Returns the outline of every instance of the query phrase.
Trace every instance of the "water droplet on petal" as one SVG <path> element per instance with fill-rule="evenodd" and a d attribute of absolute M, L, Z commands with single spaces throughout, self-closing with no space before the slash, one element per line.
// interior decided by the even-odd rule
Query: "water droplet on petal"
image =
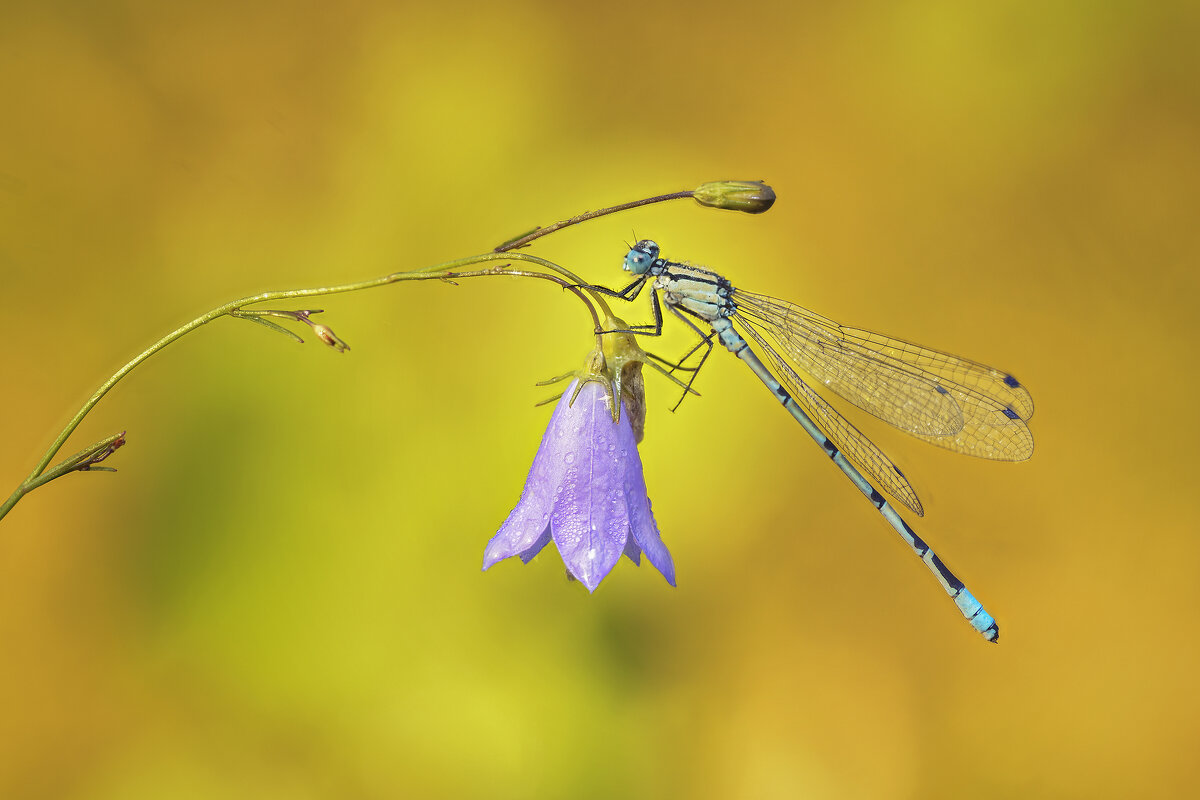
<path fill-rule="evenodd" d="M 566 464 L 573 464 L 575 460 L 576 456 L 574 452 L 567 452 L 564 456 L 564 460 Z"/>

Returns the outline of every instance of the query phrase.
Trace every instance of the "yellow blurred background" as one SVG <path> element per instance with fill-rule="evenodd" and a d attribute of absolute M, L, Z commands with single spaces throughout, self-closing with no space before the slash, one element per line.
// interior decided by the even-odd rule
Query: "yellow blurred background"
<path fill-rule="evenodd" d="M 827 4 L 299 3 L 17 2 L 0 8 L 0 312 L 6 334 L 0 404 L 0 495 L 8 496 L 73 412 L 110 373 L 164 333 L 220 303 L 255 292 L 352 281 L 486 251 L 511 235 L 582 211 L 723 178 L 768 179 L 781 199 L 759 218 L 674 203 L 607 218 L 551 236 L 530 250 L 613 287 L 627 241 L 652 236 L 670 257 L 712 265 L 743 287 L 789 299 L 833 317 L 1011 369 L 1034 392 L 1036 456 L 1016 466 L 957 457 L 850 414 L 909 474 L 928 512 L 913 524 L 1001 622 L 995 647 L 972 632 L 921 565 L 736 359 L 715 352 L 690 399 L 673 415 L 674 388 L 648 377 L 650 413 L 642 454 L 657 520 L 678 567 L 678 588 L 623 561 L 593 596 L 566 580 L 556 553 L 479 572 L 483 546 L 516 501 L 549 413 L 534 382 L 579 366 L 591 343 L 587 314 L 554 286 L 511 278 L 403 285 L 305 303 L 354 348 L 345 356 L 224 318 L 148 360 L 100 404 L 62 453 L 127 429 L 114 474 L 70 475 L 26 497 L 0 526 L 0 798 L 638 798 L 956 798 L 1184 796 L 1197 782 L 1199 559 L 1193 478 L 1197 261 L 1200 251 L 1200 114 L 1195 3 Z M 690 339 L 677 329 L 654 349 L 681 354 Z"/>

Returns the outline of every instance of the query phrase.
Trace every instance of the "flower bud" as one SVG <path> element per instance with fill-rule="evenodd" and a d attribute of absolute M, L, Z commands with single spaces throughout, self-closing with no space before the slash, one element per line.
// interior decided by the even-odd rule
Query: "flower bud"
<path fill-rule="evenodd" d="M 693 192 L 694 199 L 701 205 L 756 214 L 765 212 L 773 205 L 776 196 L 772 188 L 762 181 L 718 181 L 703 184 Z"/>
<path fill-rule="evenodd" d="M 350 349 L 348 345 L 335 334 L 329 327 L 322 324 L 310 323 L 313 331 L 324 343 L 339 352 L 345 352 Z"/>

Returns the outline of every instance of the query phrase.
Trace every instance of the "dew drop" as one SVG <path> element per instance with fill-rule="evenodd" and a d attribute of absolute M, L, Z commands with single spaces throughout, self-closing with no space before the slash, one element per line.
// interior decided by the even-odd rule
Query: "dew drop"
<path fill-rule="evenodd" d="M 574 463 L 576 456 L 574 452 L 567 452 L 564 456 L 565 463 L 569 465 Z"/>

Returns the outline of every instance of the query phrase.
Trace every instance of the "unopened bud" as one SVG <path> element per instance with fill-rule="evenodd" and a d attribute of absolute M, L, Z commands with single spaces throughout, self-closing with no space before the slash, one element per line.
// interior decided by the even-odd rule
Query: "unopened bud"
<path fill-rule="evenodd" d="M 693 192 L 694 199 L 702 205 L 754 214 L 762 213 L 770 209 L 776 199 L 776 195 L 771 187 L 762 181 L 717 181 L 703 184 Z"/>
<path fill-rule="evenodd" d="M 350 349 L 347 343 L 340 339 L 329 327 L 322 324 L 311 323 L 313 333 L 317 336 L 326 344 L 339 352 L 344 352 Z"/>

